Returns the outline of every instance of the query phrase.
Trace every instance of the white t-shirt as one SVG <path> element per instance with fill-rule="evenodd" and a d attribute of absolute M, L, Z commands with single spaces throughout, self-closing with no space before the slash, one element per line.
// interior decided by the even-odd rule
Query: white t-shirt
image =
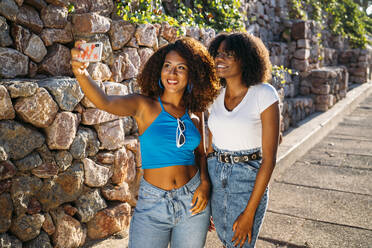
<path fill-rule="evenodd" d="M 252 149 L 253 148 L 258 148 L 262 146 L 262 127 L 260 115 L 264 110 L 274 103 L 279 100 L 278 94 L 274 87 L 266 83 L 262 83 L 254 86 L 250 86 L 246 94 L 240 103 L 231 111 L 229 111 L 225 108 L 224 101 L 226 89 L 222 88 L 220 94 L 216 99 L 209 109 L 210 114 L 208 120 L 208 126 L 213 136 L 213 142 L 215 146 L 220 149 L 235 151 Z"/>

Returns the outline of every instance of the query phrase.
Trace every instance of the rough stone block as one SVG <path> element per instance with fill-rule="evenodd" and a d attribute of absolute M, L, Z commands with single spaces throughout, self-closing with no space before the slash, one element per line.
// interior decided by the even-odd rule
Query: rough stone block
<path fill-rule="evenodd" d="M 296 58 L 292 59 L 292 68 L 293 68 L 299 71 L 307 71 L 309 67 L 309 61 L 307 60 L 303 60 L 295 59 Z"/>
<path fill-rule="evenodd" d="M 324 112 L 328 110 L 329 108 L 328 104 L 315 104 L 315 111 Z"/>
<path fill-rule="evenodd" d="M 142 46 L 151 47 L 155 49 L 157 49 L 158 45 L 158 41 L 157 37 L 156 30 L 155 26 L 150 24 L 140 24 L 137 28 L 135 34 L 135 35 L 138 45 Z"/>
<path fill-rule="evenodd" d="M 55 76 L 72 76 L 72 70 L 70 64 L 71 57 L 70 50 L 66 47 L 60 44 L 53 44 L 49 50 L 47 55 L 44 59 L 40 65 L 40 72 L 42 72 Z"/>
<path fill-rule="evenodd" d="M 65 27 L 64 29 L 59 29 L 47 28 L 43 29 L 40 35 L 41 38 L 46 46 L 50 46 L 54 44 L 55 43 L 63 43 L 61 44 L 69 43 L 73 41 L 72 28 L 72 27 L 71 23 L 68 23 Z"/>
<path fill-rule="evenodd" d="M 11 225 L 11 221 L 13 210 L 13 206 L 11 198 L 9 194 L 7 193 L 3 194 L 0 194 L 0 233 L 6 232 L 10 227 Z"/>
<path fill-rule="evenodd" d="M 35 148 L 41 147 L 45 140 L 44 136 L 40 133 L 34 129 L 21 124 L 18 122 L 10 120 L 4 120 L 0 122 L 0 146 L 2 146 L 10 159 L 20 159 L 26 156 L 32 152 Z"/>
<path fill-rule="evenodd" d="M 0 85 L 0 120 L 3 119 L 14 119 L 15 115 L 15 112 L 12 103 L 11 99 L 7 90 L 4 86 Z"/>
<path fill-rule="evenodd" d="M 321 95 L 325 95 L 329 94 L 331 89 L 330 86 L 331 85 L 322 85 L 318 87 L 311 87 L 311 92 L 314 94 Z"/>
<path fill-rule="evenodd" d="M 52 211 L 51 210 L 51 214 L 55 223 L 56 229 L 52 237 L 53 239 L 53 244 L 57 247 L 81 247 L 85 243 L 86 235 L 86 230 L 82 226 L 80 222 L 74 218 L 64 213 L 64 211 L 60 208 L 57 209 Z"/>
<path fill-rule="evenodd" d="M 77 14 L 72 17 L 73 31 L 74 33 L 79 34 L 88 34 L 105 33 L 109 31 L 110 29 L 110 21 L 107 17 L 101 16 L 96 13 L 87 13 L 85 14 Z"/>
<path fill-rule="evenodd" d="M 306 21 L 299 21 L 294 23 L 293 22 L 291 33 L 292 39 L 297 40 L 301 39 L 305 39 L 308 38 L 309 28 L 309 26 Z"/>
<path fill-rule="evenodd" d="M 58 111 L 58 106 L 45 88 L 38 88 L 36 93 L 30 97 L 18 98 L 16 102 L 14 107 L 18 115 L 26 122 L 30 123 L 34 126 L 44 128 L 49 126 L 53 121 Z"/>
<path fill-rule="evenodd" d="M 305 48 L 296 50 L 295 54 L 294 52 L 294 57 L 297 59 L 304 60 L 308 59 L 310 56 L 310 50 L 308 49 L 303 49 Z"/>
<path fill-rule="evenodd" d="M 127 229 L 129 225 L 129 219 L 131 212 L 131 206 L 127 203 L 122 203 L 118 205 L 110 208 L 108 208 L 103 210 L 97 213 L 92 220 L 87 223 L 87 233 L 89 238 L 94 239 L 99 239 L 107 237 L 112 234 Z"/>
<path fill-rule="evenodd" d="M 34 214 L 36 215 L 22 215 L 12 220 L 11 231 L 23 242 L 31 240 L 35 238 L 40 234 L 40 230 L 45 218 L 43 215 L 39 214 Z"/>
<path fill-rule="evenodd" d="M 7 78 L 14 78 L 18 76 L 24 76 L 28 74 L 28 66 L 29 58 L 18 51 L 14 49 L 10 48 L 6 48 L 0 47 L 0 77 Z"/>
<path fill-rule="evenodd" d="M 309 49 L 310 47 L 310 40 L 308 39 L 301 39 L 297 40 L 297 48 L 302 48 Z"/>
<path fill-rule="evenodd" d="M 113 50 L 118 50 L 120 49 L 130 41 L 134 34 L 135 30 L 135 26 L 126 22 L 123 20 L 119 20 L 117 21 L 113 21 L 110 28 L 109 32 L 111 43 L 111 45 Z"/>
<path fill-rule="evenodd" d="M 326 95 L 316 95 L 315 98 L 315 103 L 318 104 L 327 104 L 328 106 L 332 106 L 333 104 L 333 100 L 334 96 L 330 94 Z"/>
<path fill-rule="evenodd" d="M 0 46 L 2 47 L 6 47 L 12 45 L 13 42 L 10 36 L 9 30 L 9 26 L 7 23 L 5 18 L 1 16 L 0 17 Z"/>
<path fill-rule="evenodd" d="M 45 27 L 52 28 L 57 28 L 62 29 L 67 25 L 68 21 L 67 22 L 68 13 L 68 9 L 65 7 L 61 7 L 53 5 L 48 5 L 48 6 L 42 9 L 41 12 L 41 19 L 42 19 L 45 26 Z"/>
<path fill-rule="evenodd" d="M 24 54 L 25 54 L 31 58 L 34 61 L 38 63 L 41 62 L 46 55 L 47 54 L 47 50 L 43 42 L 40 37 L 34 34 L 33 34 L 29 40 L 25 48 L 24 49 Z"/>
<path fill-rule="evenodd" d="M 47 142 L 49 149 L 57 149 L 64 150 L 69 149 L 75 137 L 77 131 L 78 121 L 77 115 L 73 113 L 69 112 L 62 112 L 57 114 L 55 119 L 51 125 L 45 129 L 47 139 Z"/>
<path fill-rule="evenodd" d="M 27 5 L 23 5 L 19 10 L 19 11 L 17 15 L 17 23 L 21 24 L 21 25 L 30 29 L 34 32 L 38 34 L 41 32 L 44 26 L 43 22 L 40 18 L 39 13 L 32 7 Z"/>

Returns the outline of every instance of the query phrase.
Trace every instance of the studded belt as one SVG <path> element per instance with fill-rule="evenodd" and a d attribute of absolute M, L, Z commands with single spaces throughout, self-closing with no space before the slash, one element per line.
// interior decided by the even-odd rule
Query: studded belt
<path fill-rule="evenodd" d="M 262 158 L 261 150 L 250 154 L 234 155 L 226 153 L 220 153 L 216 151 L 213 151 L 207 155 L 207 159 L 208 158 L 215 156 L 216 156 L 218 161 L 220 162 L 229 163 L 235 163 L 246 162 L 254 160 L 258 160 Z"/>

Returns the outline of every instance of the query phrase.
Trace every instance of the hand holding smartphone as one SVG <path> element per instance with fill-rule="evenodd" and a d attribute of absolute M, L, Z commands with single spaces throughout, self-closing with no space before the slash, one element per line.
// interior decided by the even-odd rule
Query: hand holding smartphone
<path fill-rule="evenodd" d="M 83 52 L 78 55 L 77 60 L 81 62 L 96 62 L 101 61 L 103 47 L 103 43 L 99 42 L 93 42 L 89 43 L 83 43 L 79 44 L 77 48 L 81 49 Z"/>

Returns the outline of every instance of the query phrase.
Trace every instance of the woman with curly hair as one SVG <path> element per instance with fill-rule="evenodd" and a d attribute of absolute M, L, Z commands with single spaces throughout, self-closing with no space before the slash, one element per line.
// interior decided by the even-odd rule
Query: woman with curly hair
<path fill-rule="evenodd" d="M 140 184 L 139 198 L 131 221 L 129 243 L 129 248 L 166 248 L 170 242 L 171 247 L 186 248 L 204 247 L 209 224 L 210 212 L 209 204 L 210 184 L 206 168 L 206 160 L 203 143 L 203 118 L 202 113 L 218 93 L 218 79 L 215 73 L 214 63 L 206 48 L 199 42 L 191 38 L 183 38 L 160 48 L 149 58 L 138 78 L 138 82 L 143 94 L 133 94 L 122 96 L 107 96 L 91 78 L 86 69 L 89 63 L 82 63 L 76 60 L 81 50 L 76 48 L 81 44 L 77 42 L 71 52 L 72 56 L 71 64 L 74 74 L 86 96 L 100 109 L 119 116 L 133 116 L 137 123 L 141 148 L 142 166 L 144 174 Z"/>
<path fill-rule="evenodd" d="M 271 65 L 268 51 L 260 39 L 246 33 L 234 33 L 232 34 L 222 34 L 214 38 L 209 47 L 210 54 L 214 57 L 218 75 L 224 87 L 211 107 L 208 122 L 209 134 L 208 161 L 208 169 L 212 185 L 211 206 L 213 219 L 217 233 L 225 247 L 254 247 L 266 209 L 268 200 L 268 192 L 267 187 L 276 162 L 276 154 L 278 145 L 280 113 L 278 105 L 279 99 L 275 88 L 264 82 L 270 79 L 271 73 Z"/>

